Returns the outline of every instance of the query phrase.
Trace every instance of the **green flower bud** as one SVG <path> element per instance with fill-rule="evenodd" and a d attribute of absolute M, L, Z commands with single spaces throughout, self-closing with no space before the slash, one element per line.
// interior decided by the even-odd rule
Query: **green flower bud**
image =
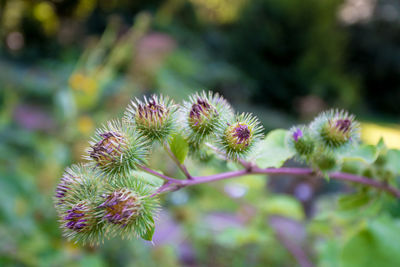
<path fill-rule="evenodd" d="M 98 207 L 99 210 L 98 217 L 106 226 L 107 231 L 110 235 L 133 236 L 131 235 L 140 237 L 146 234 L 146 232 L 154 228 L 154 222 L 153 217 L 159 208 L 158 199 L 150 196 L 154 188 L 147 184 L 139 180 L 132 177 L 120 177 L 122 178 L 111 181 L 102 197 L 103 199 Z"/>
<path fill-rule="evenodd" d="M 162 141 L 166 139 L 170 136 L 174 129 L 175 114 L 177 109 L 173 102 L 162 96 L 153 95 L 148 99 L 145 97 L 143 102 L 137 99 L 130 104 L 125 112 L 124 121 L 133 126 L 137 129 L 138 133 L 151 140 L 152 141 Z"/>
<path fill-rule="evenodd" d="M 97 167 L 108 174 L 111 175 L 123 173 L 124 174 L 128 174 L 131 169 L 136 169 L 137 165 L 142 165 L 144 164 L 149 151 L 148 140 L 141 136 L 133 129 L 115 121 L 113 122 L 109 122 L 107 127 L 104 127 L 96 131 L 96 135 L 90 143 L 90 147 L 87 151 L 88 155 L 86 158 Z"/>
<path fill-rule="evenodd" d="M 220 135 L 218 145 L 222 151 L 224 151 L 229 159 L 237 159 L 246 157 L 250 153 L 254 147 L 256 143 L 262 139 L 262 133 L 263 129 L 258 119 L 254 117 L 250 114 L 246 114 L 242 114 L 237 116 L 235 120 L 231 123 L 229 123 Z"/>
<path fill-rule="evenodd" d="M 67 168 L 56 190 L 56 194 L 54 199 L 56 209 L 60 217 L 60 223 L 65 237 L 76 242 L 85 243 L 97 243 L 102 240 L 104 236 L 103 225 L 96 216 L 96 207 L 99 196 L 103 187 L 102 175 L 98 171 L 83 165 L 74 165 L 69 168 Z"/>
<path fill-rule="evenodd" d="M 290 131 L 288 137 L 288 141 L 289 147 L 292 147 L 300 157 L 300 158 L 304 159 L 308 159 L 309 156 L 314 152 L 315 148 L 315 142 L 312 138 L 310 134 L 308 129 L 304 126 L 296 126 L 298 127 L 293 127 Z"/>
<path fill-rule="evenodd" d="M 341 148 L 351 144 L 355 143 L 359 140 L 360 136 L 359 129 L 359 124 L 354 119 L 354 115 L 349 115 L 346 111 L 333 110 L 322 113 L 309 125 L 313 132 L 326 148 L 334 149 Z"/>
<path fill-rule="evenodd" d="M 182 108 L 182 114 L 181 116 L 185 126 L 184 132 L 189 143 L 195 144 L 199 144 L 209 137 L 214 136 L 219 129 L 229 120 L 233 117 L 233 112 L 231 107 L 224 98 L 211 92 L 207 94 L 204 92 L 190 96 L 189 101 L 185 101 Z"/>
<path fill-rule="evenodd" d="M 96 244 L 102 241 L 104 235 L 103 228 L 103 224 L 96 218 L 95 213 L 95 208 L 91 202 L 86 200 L 83 200 L 74 205 L 71 205 L 61 216 L 60 222 L 63 230 L 63 235 L 69 240 L 86 244 L 84 243 Z"/>
<path fill-rule="evenodd" d="M 316 152 L 312 157 L 312 164 L 318 169 L 323 172 L 332 171 L 338 168 L 339 166 L 338 162 L 334 154 L 334 153 L 327 151 L 321 151 L 323 150 Z"/>

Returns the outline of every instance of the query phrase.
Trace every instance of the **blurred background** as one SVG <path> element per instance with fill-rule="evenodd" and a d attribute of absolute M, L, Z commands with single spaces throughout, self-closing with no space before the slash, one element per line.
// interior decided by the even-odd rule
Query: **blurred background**
<path fill-rule="evenodd" d="M 363 124 L 363 140 L 367 143 L 376 144 L 382 135 L 388 147 L 400 148 L 400 2 L 396 0 L 158 0 L 137 1 L 123 0 L 0 0 L 0 266 L 299 266 L 289 249 L 296 248 L 317 266 L 399 266 L 387 259 L 398 253 L 400 205 L 387 199 L 357 211 L 337 207 L 337 192 L 350 191 L 347 187 L 333 181 L 329 183 L 307 177 L 297 179 L 256 176 L 197 186 L 163 196 L 163 208 L 158 221 L 153 244 L 144 241 L 113 239 L 98 247 L 74 245 L 62 238 L 52 200 L 55 188 L 66 166 L 80 161 L 90 138 L 96 128 L 106 121 L 121 116 L 131 97 L 157 92 L 170 96 L 178 101 L 201 89 L 212 90 L 223 94 L 238 111 L 249 111 L 260 117 L 267 131 L 307 122 L 320 111 L 332 107 L 345 108 L 356 114 Z M 226 170 L 230 167 L 217 162 L 203 164 L 190 160 L 186 163 L 194 174 L 210 174 Z M 161 155 L 152 159 L 152 165 L 172 176 L 180 176 L 175 166 Z M 371 252 L 378 265 L 358 265 L 351 260 L 355 257 L 364 257 Z M 382 205 L 391 208 L 383 212 L 379 211 Z M 367 220 L 368 226 L 357 232 Z"/>

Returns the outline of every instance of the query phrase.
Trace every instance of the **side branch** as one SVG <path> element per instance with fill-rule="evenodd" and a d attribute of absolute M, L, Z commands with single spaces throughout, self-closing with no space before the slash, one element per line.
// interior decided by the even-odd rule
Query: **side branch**
<path fill-rule="evenodd" d="M 275 175 L 284 174 L 289 174 L 294 176 L 303 175 L 318 175 L 312 169 L 306 168 L 269 168 L 263 169 L 256 167 L 251 167 L 253 168 L 229 172 L 222 173 L 208 176 L 199 176 L 195 177 L 191 180 L 183 180 L 185 181 L 178 180 L 183 187 L 188 186 L 232 178 L 246 175 L 263 174 Z M 351 182 L 365 185 L 377 188 L 390 194 L 395 197 L 400 199 L 400 191 L 397 189 L 385 183 L 381 182 L 366 177 L 345 173 L 339 172 L 335 172 L 328 175 L 333 179 Z"/>

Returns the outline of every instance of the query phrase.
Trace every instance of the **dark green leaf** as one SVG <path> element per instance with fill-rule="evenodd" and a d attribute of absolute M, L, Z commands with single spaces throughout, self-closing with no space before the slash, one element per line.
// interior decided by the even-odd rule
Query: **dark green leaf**
<path fill-rule="evenodd" d="M 141 234 L 141 238 L 147 241 L 152 241 L 153 233 L 154 235 L 155 226 L 153 226 L 151 228 L 147 230 L 147 232 L 142 235 Z M 153 225 L 154 225 L 154 221 L 155 220 L 151 219 L 153 223 Z"/>

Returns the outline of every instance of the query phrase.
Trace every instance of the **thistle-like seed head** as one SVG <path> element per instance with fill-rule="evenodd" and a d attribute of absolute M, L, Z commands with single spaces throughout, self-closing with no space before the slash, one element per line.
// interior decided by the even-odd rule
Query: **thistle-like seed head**
<path fill-rule="evenodd" d="M 199 97 L 192 105 L 189 115 L 188 119 L 189 125 L 193 131 L 197 132 L 201 132 L 205 134 L 212 130 L 213 121 L 217 119 L 219 115 L 216 109 L 210 104 L 206 98 L 201 98 Z"/>
<path fill-rule="evenodd" d="M 310 125 L 310 127 L 318 139 L 322 142 L 325 147 L 332 149 L 337 149 L 356 142 L 359 140 L 360 133 L 359 132 L 359 124 L 355 120 L 353 115 L 349 115 L 346 111 L 333 110 L 321 113 Z"/>
<path fill-rule="evenodd" d="M 209 137 L 214 136 L 223 126 L 228 121 L 233 118 L 233 111 L 231 107 L 225 99 L 217 94 L 213 94 L 211 91 L 207 93 L 203 92 L 201 93 L 197 93 L 189 97 L 189 101 L 185 101 L 182 108 L 182 119 L 185 126 L 184 132 L 189 143 L 199 144 Z"/>
<path fill-rule="evenodd" d="M 105 213 L 103 219 L 113 224 L 119 224 L 123 226 L 127 224 L 131 220 L 135 219 L 139 215 L 142 208 L 140 200 L 135 194 L 130 191 L 126 189 L 122 189 L 115 191 L 105 197 L 105 201 L 98 207 L 105 208 Z"/>
<path fill-rule="evenodd" d="M 87 149 L 88 156 L 84 157 L 87 159 L 103 171 L 110 175 L 123 173 L 127 174 L 131 169 L 135 169 L 137 165 L 144 164 L 148 154 L 149 148 L 147 139 L 140 135 L 132 128 L 115 121 L 113 122 L 109 122 L 107 126 L 97 130 L 96 135 L 93 139 L 88 150 Z"/>
<path fill-rule="evenodd" d="M 229 158 L 234 159 L 242 158 L 246 156 L 251 151 L 254 146 L 262 137 L 262 133 L 263 129 L 258 120 L 250 114 L 242 114 L 237 116 L 234 122 L 228 124 L 224 131 L 221 133 L 219 143 L 220 148 L 224 151 Z"/>
<path fill-rule="evenodd" d="M 137 99 L 129 105 L 125 113 L 124 120 L 127 124 L 135 127 L 140 134 L 152 141 L 162 141 L 168 138 L 174 130 L 174 123 L 176 110 L 176 106 L 166 97 L 153 95 L 148 99 L 145 97 L 143 101 Z"/>
<path fill-rule="evenodd" d="M 96 211 L 96 203 L 104 186 L 103 182 L 102 175 L 99 171 L 84 165 L 73 165 L 69 168 L 67 168 L 59 184 L 56 189 L 56 193 L 54 198 L 55 206 L 60 218 L 60 223 L 65 237 L 76 242 L 87 243 L 98 243 L 104 237 L 103 226 L 95 215 Z"/>
<path fill-rule="evenodd" d="M 153 216 L 158 210 L 158 199 L 155 197 L 150 197 L 154 189 L 153 187 L 132 176 L 128 176 L 110 181 L 105 192 L 102 196 L 103 199 L 98 206 L 99 212 L 98 217 L 106 226 L 106 232 L 111 235 L 132 236 L 137 236 L 141 237 L 154 227 L 154 221 Z"/>
<path fill-rule="evenodd" d="M 311 136 L 307 127 L 303 126 L 298 126 L 294 127 L 289 131 L 288 140 L 289 147 L 292 147 L 302 159 L 305 159 L 313 153 L 315 149 L 315 142 Z"/>
<path fill-rule="evenodd" d="M 114 161 L 118 161 L 118 159 L 122 157 L 125 150 L 128 149 L 127 145 L 127 141 L 125 137 L 119 133 L 110 131 L 108 132 L 98 133 L 101 138 L 98 142 L 92 145 L 91 148 L 90 157 L 96 161 L 100 166 L 104 166 Z"/>

